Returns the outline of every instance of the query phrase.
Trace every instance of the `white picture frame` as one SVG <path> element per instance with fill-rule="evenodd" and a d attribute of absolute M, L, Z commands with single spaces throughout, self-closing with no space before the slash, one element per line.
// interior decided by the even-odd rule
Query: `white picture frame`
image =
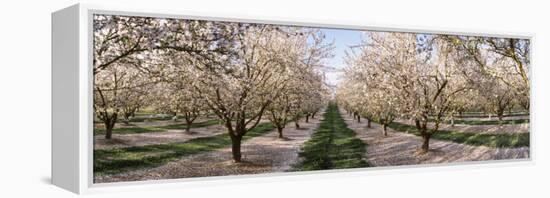
<path fill-rule="evenodd" d="M 536 154 L 534 137 L 536 132 L 531 123 L 530 128 L 530 153 L 529 158 L 523 159 L 443 164 L 419 165 L 392 167 L 382 167 L 336 170 L 265 174 L 253 175 L 179 179 L 98 184 L 93 184 L 93 131 L 92 88 L 93 84 L 91 63 L 92 57 L 92 14 L 110 14 L 155 17 L 164 17 L 188 19 L 198 19 L 240 22 L 263 23 L 363 30 L 413 32 L 517 38 L 531 40 L 531 46 L 536 44 L 534 34 L 526 33 L 503 33 L 499 32 L 425 28 L 410 26 L 386 26 L 372 25 L 367 21 L 362 22 L 340 21 L 323 21 L 307 19 L 295 19 L 275 18 L 241 15 L 230 15 L 215 13 L 200 13 L 175 11 L 143 10 L 134 10 L 115 8 L 107 8 L 95 5 L 79 4 L 52 13 L 52 184 L 78 194 L 84 194 L 98 192 L 124 191 L 139 188 L 193 187 L 207 184 L 222 185 L 228 180 L 235 183 L 284 181 L 290 179 L 310 179 L 340 177 L 346 176 L 352 173 L 356 175 L 385 174 L 401 173 L 412 171 L 430 171 L 437 168 L 447 170 L 486 167 L 511 166 L 522 166 L 532 164 Z M 532 79 L 535 68 L 531 67 L 529 75 Z M 534 121 L 534 111 L 530 112 L 530 119 Z M 536 108 L 531 96 L 531 108 Z"/>

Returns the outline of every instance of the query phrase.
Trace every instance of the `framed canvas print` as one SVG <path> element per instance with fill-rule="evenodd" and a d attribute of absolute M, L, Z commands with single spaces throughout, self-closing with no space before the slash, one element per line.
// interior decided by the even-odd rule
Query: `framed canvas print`
<path fill-rule="evenodd" d="M 53 119 L 52 124 L 52 178 L 54 184 L 77 193 L 87 192 L 119 184 L 153 183 L 161 181 L 189 181 L 193 178 L 223 180 L 257 175 L 273 177 L 292 174 L 378 170 L 382 168 L 404 168 L 521 161 L 530 161 L 532 154 L 530 123 L 531 52 L 532 36 L 475 32 L 461 32 L 319 23 L 314 21 L 287 21 L 167 12 L 126 11 L 79 5 L 75 5 L 52 14 Z"/>

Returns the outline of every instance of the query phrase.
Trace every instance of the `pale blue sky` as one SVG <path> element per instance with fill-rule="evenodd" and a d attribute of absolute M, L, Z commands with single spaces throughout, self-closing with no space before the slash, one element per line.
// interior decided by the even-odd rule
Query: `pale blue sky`
<path fill-rule="evenodd" d="M 327 79 L 327 83 L 331 85 L 336 85 L 339 81 L 342 73 L 341 71 L 345 66 L 343 58 L 345 57 L 345 51 L 349 49 L 349 47 L 360 44 L 362 31 L 356 30 L 332 29 L 322 28 L 321 30 L 326 36 L 326 42 L 334 42 L 335 47 L 333 51 L 334 57 L 327 61 L 329 68 L 325 69 Z"/>

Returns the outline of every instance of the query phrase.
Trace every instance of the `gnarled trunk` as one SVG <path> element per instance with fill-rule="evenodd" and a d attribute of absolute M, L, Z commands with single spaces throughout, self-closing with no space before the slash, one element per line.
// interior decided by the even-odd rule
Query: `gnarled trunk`
<path fill-rule="evenodd" d="M 298 120 L 297 121 L 296 119 L 295 124 L 296 129 L 300 129 L 300 126 Z"/>
<path fill-rule="evenodd" d="M 111 139 L 112 137 L 112 128 L 110 127 L 106 127 L 106 131 L 105 138 L 107 139 Z"/>
<path fill-rule="evenodd" d="M 387 129 L 388 125 L 387 124 L 383 124 L 383 132 L 384 136 L 387 136 Z"/>
<path fill-rule="evenodd" d="M 432 135 L 428 133 L 424 133 L 426 134 L 422 135 L 423 141 L 421 149 L 422 153 L 425 153 L 429 151 L 429 143 L 431 136 Z"/>
<path fill-rule="evenodd" d="M 232 156 L 235 163 L 240 163 L 242 158 L 241 151 L 241 149 L 242 135 L 233 135 L 232 137 L 231 135 L 232 145 Z"/>
<path fill-rule="evenodd" d="M 428 132 L 427 127 L 427 118 L 426 120 L 421 122 L 420 120 L 416 119 L 415 122 L 415 124 L 421 135 L 423 139 L 423 142 L 421 148 L 421 152 L 424 153 L 428 152 L 429 150 L 429 141 L 431 137 L 432 134 Z"/>
<path fill-rule="evenodd" d="M 124 119 L 122 121 L 125 125 L 129 125 L 130 123 L 129 124 L 130 120 L 130 117 L 124 116 Z"/>
<path fill-rule="evenodd" d="M 285 129 L 281 126 L 277 126 L 278 136 L 278 138 L 284 138 L 283 133 L 283 129 Z"/>
<path fill-rule="evenodd" d="M 186 122 L 185 132 L 189 133 L 193 123 L 196 119 L 198 117 L 198 113 L 192 112 L 185 112 L 183 115 Z M 175 115 L 174 115 L 175 117 L 177 116 Z"/>
<path fill-rule="evenodd" d="M 129 125 L 131 118 L 135 116 L 135 112 L 137 111 L 137 108 L 129 107 L 128 108 L 124 108 L 122 114 L 123 118 L 122 121 L 125 125 Z"/>
<path fill-rule="evenodd" d="M 310 114 L 306 114 L 305 121 L 307 124 L 309 122 L 309 118 Z"/>
<path fill-rule="evenodd" d="M 190 132 L 191 124 L 187 124 L 186 127 L 185 131 L 188 133 Z"/>
<path fill-rule="evenodd" d="M 104 122 L 106 131 L 105 138 L 107 139 L 111 139 L 112 137 L 112 133 L 114 126 L 116 122 L 116 119 L 109 119 L 105 121 Z"/>
<path fill-rule="evenodd" d="M 367 118 L 367 127 L 370 128 L 371 128 L 371 119 Z"/>
<path fill-rule="evenodd" d="M 188 119 L 186 119 L 186 126 L 185 130 L 188 134 L 190 131 L 191 127 L 194 120 Z"/>
<path fill-rule="evenodd" d="M 231 120 L 229 119 L 228 119 L 224 121 L 224 123 L 231 140 L 232 146 L 231 145 L 232 150 L 232 154 L 233 160 L 236 164 L 241 162 L 241 146 L 242 138 L 245 134 L 246 132 L 245 123 L 243 120 L 239 120 L 234 124 L 237 126 L 232 126 Z"/>

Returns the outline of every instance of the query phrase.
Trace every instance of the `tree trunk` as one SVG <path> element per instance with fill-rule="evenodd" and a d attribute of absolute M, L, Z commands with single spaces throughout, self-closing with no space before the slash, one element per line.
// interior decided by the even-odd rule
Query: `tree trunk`
<path fill-rule="evenodd" d="M 295 126 L 297 130 L 298 128 L 299 130 L 300 126 L 297 119 L 295 122 Z"/>
<path fill-rule="evenodd" d="M 309 121 L 309 116 L 311 115 L 307 114 L 305 118 L 305 122 L 308 123 Z"/>
<path fill-rule="evenodd" d="M 114 127 L 115 123 L 115 121 L 111 121 L 109 120 L 105 122 L 106 131 L 105 138 L 107 139 L 111 139 L 112 137 L 112 131 Z"/>
<path fill-rule="evenodd" d="M 371 119 L 367 119 L 367 127 L 370 128 L 371 128 Z"/>
<path fill-rule="evenodd" d="M 186 129 L 185 130 L 188 134 L 190 131 L 190 129 L 193 122 L 192 120 L 186 119 Z"/>
<path fill-rule="evenodd" d="M 122 120 L 125 125 L 129 125 L 130 120 L 129 116 L 127 117 L 126 115 L 123 120 Z"/>
<path fill-rule="evenodd" d="M 312 119 L 314 119 L 314 117 L 317 112 L 313 112 L 311 116 Z"/>
<path fill-rule="evenodd" d="M 360 123 L 361 121 L 360 120 L 360 116 L 361 115 L 357 114 L 357 122 Z"/>
<path fill-rule="evenodd" d="M 191 125 L 189 124 L 187 124 L 186 127 L 185 131 L 188 133 L 190 132 Z"/>
<path fill-rule="evenodd" d="M 232 144 L 232 156 L 235 163 L 240 163 L 241 161 L 241 147 L 242 135 L 234 135 L 236 136 L 231 136 Z"/>
<path fill-rule="evenodd" d="M 126 125 L 129 125 L 131 118 L 132 116 L 133 118 L 135 114 L 133 113 L 137 110 L 133 109 L 128 109 L 124 112 L 123 113 L 123 118 L 122 122 Z"/>
<path fill-rule="evenodd" d="M 284 138 L 283 133 L 283 127 L 278 126 L 277 128 L 278 134 L 278 138 Z"/>
<path fill-rule="evenodd" d="M 432 133 L 428 133 L 427 124 L 427 119 L 423 120 L 422 123 L 419 119 L 415 119 L 415 124 L 423 139 L 423 143 L 421 147 L 421 153 L 425 153 L 429 151 L 429 141 L 431 137 Z"/>
<path fill-rule="evenodd" d="M 112 137 L 112 128 L 108 127 L 107 126 L 106 131 L 105 138 L 107 139 L 111 139 Z"/>
<path fill-rule="evenodd" d="M 383 132 L 384 136 L 387 136 L 387 127 L 388 125 L 387 124 L 383 124 L 383 130 L 384 134 Z"/>
<path fill-rule="evenodd" d="M 431 137 L 431 134 L 427 134 L 427 133 L 423 135 L 422 134 L 423 142 L 421 149 L 422 153 L 425 153 L 429 151 L 429 141 Z"/>

